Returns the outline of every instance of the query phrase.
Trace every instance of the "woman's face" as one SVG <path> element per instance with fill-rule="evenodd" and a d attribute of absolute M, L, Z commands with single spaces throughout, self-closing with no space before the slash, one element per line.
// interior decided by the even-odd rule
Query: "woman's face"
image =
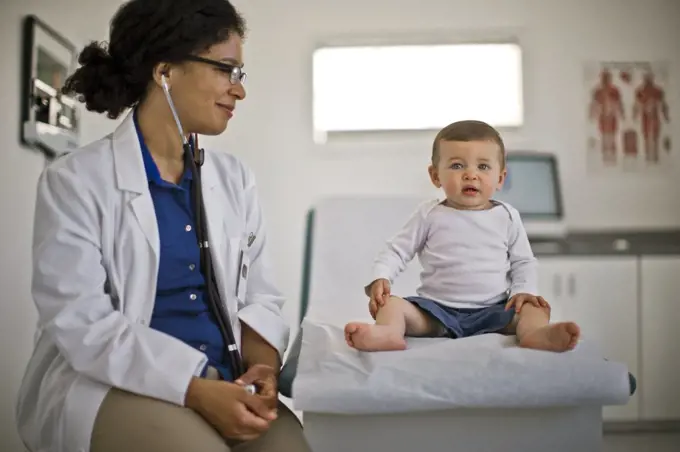
<path fill-rule="evenodd" d="M 240 81 L 233 82 L 231 72 L 226 68 L 220 68 L 205 62 L 190 61 L 183 63 L 177 74 L 172 74 L 171 94 L 186 132 L 208 135 L 218 135 L 225 130 L 229 121 L 234 114 L 237 101 L 245 99 L 245 89 Z M 242 46 L 242 39 L 236 34 L 232 33 L 228 40 L 214 45 L 204 52 L 196 56 L 212 61 L 239 67 L 243 67 Z"/>

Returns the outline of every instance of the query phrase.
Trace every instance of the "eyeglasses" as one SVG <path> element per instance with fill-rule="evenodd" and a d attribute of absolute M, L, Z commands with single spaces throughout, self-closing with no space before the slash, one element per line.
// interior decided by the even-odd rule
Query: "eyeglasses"
<path fill-rule="evenodd" d="M 193 55 L 189 55 L 184 59 L 191 61 L 198 62 L 211 65 L 229 74 L 230 76 L 230 82 L 233 84 L 240 83 L 244 83 L 247 75 L 241 67 L 235 65 L 222 62 L 197 56 Z"/>

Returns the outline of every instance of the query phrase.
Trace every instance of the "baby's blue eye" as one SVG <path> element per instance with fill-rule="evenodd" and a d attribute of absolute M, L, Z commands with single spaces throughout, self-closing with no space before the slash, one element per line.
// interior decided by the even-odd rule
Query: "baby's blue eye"
<path fill-rule="evenodd" d="M 451 168 L 454 169 L 460 169 L 462 168 L 462 164 L 458 163 L 455 163 L 451 165 Z"/>

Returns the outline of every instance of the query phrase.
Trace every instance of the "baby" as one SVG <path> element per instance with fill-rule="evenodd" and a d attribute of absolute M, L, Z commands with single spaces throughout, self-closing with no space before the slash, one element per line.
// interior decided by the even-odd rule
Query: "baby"
<path fill-rule="evenodd" d="M 449 125 L 439 132 L 434 141 L 429 175 L 433 184 L 445 192 L 445 200 L 423 203 L 375 260 L 372 281 L 364 290 L 370 298 L 369 309 L 376 324 L 352 322 L 344 327 L 348 345 L 363 351 L 401 350 L 406 348 L 405 336 L 461 338 L 486 333 L 516 334 L 520 347 L 559 352 L 573 349 L 578 341 L 581 329 L 573 322 L 550 323 L 550 306 L 537 292 L 536 261 L 518 212 L 510 205 L 492 199 L 495 191 L 501 188 L 506 176 L 504 144 L 498 132 L 488 124 L 478 121 L 460 121 Z M 416 296 L 402 298 L 392 295 L 390 289 L 391 282 L 403 271 L 417 253 L 422 266 L 421 283 Z"/>

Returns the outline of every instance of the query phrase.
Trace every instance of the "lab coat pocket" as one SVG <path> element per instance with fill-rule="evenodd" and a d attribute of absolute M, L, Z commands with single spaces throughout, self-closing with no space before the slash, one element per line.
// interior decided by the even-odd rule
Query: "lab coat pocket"
<path fill-rule="evenodd" d="M 236 293 L 235 293 L 240 305 L 244 305 L 246 300 L 246 295 L 248 280 L 250 269 L 250 260 L 248 252 L 248 248 L 245 240 L 239 240 L 238 255 L 238 262 L 236 278 Z"/>

